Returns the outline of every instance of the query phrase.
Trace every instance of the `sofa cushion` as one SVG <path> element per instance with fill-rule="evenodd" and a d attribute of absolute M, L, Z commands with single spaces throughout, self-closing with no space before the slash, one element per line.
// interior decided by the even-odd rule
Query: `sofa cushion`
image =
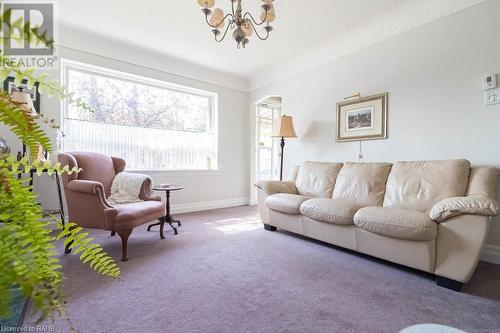
<path fill-rule="evenodd" d="M 481 196 L 488 197 L 492 199 L 497 199 L 497 187 L 498 179 L 500 176 L 499 169 L 494 167 L 473 167 L 470 171 L 469 181 L 466 196 Z"/>
<path fill-rule="evenodd" d="M 266 198 L 265 203 L 266 207 L 273 210 L 288 214 L 300 214 L 300 205 L 307 200 L 311 198 L 309 197 L 300 195 L 283 193 L 278 193 L 269 196 Z"/>
<path fill-rule="evenodd" d="M 335 185 L 333 193 L 333 199 L 350 201 L 365 206 L 381 206 L 383 202 L 387 178 L 391 169 L 392 164 L 386 163 L 345 163 L 339 173 Z"/>
<path fill-rule="evenodd" d="M 362 207 L 362 206 L 351 201 L 322 198 L 315 198 L 303 202 L 300 208 L 301 214 L 315 220 L 323 222 L 344 225 L 354 225 L 353 218 L 357 210 Z"/>
<path fill-rule="evenodd" d="M 410 210 L 390 208 L 380 207 L 365 207 L 357 211 L 354 217 L 354 221 L 355 225 L 367 231 L 381 235 L 400 239 L 420 241 L 432 240 L 436 238 L 437 234 L 437 223 L 431 220 L 428 214 L 421 212 Z"/>
<path fill-rule="evenodd" d="M 342 167 L 342 163 L 316 162 L 306 161 L 301 167 L 298 172 L 296 180 L 296 187 L 299 195 L 314 197 L 318 197 L 331 198 L 336 179 L 339 172 Z"/>
<path fill-rule="evenodd" d="M 142 223 L 150 221 L 165 215 L 165 204 L 160 201 L 140 201 L 140 202 L 117 204 L 113 204 L 113 207 L 117 209 L 118 212 L 115 220 L 117 224 L 125 223 L 129 221 L 140 220 L 144 217 L 149 217 Z M 155 217 L 150 218 L 151 215 L 155 215 Z"/>
<path fill-rule="evenodd" d="M 470 161 L 463 160 L 429 161 L 397 162 L 393 165 L 387 181 L 386 189 L 383 206 L 391 208 L 397 208 L 414 210 L 424 212 L 430 210 L 434 204 L 444 199 L 452 197 L 464 196 L 467 188 L 470 166 Z"/>

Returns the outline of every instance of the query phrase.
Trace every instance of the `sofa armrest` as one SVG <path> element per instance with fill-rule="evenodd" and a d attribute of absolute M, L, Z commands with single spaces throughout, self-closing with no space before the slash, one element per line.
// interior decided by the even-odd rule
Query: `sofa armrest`
<path fill-rule="evenodd" d="M 430 213 L 431 219 L 439 223 L 443 222 L 449 218 L 460 215 L 467 214 L 493 216 L 500 214 L 500 204 L 494 199 L 483 196 L 467 196 L 465 197 L 454 197 L 443 200 L 437 203 L 431 208 Z"/>
<path fill-rule="evenodd" d="M 94 194 L 97 198 L 99 202 L 103 209 L 112 208 L 114 207 L 107 201 L 103 185 L 100 182 L 87 180 L 72 180 L 67 183 L 66 189 L 73 192 L 90 195 Z"/>
<path fill-rule="evenodd" d="M 150 178 L 146 178 L 148 179 L 145 179 L 141 187 L 139 197 L 141 200 L 148 201 L 161 201 L 161 197 L 156 195 L 152 195 L 152 183 Z"/>
<path fill-rule="evenodd" d="M 68 181 L 67 188 L 72 191 L 89 194 L 94 194 L 101 190 L 100 189 L 104 190 L 103 185 L 99 182 L 95 181 L 83 180 L 74 180 L 69 182 Z"/>
<path fill-rule="evenodd" d="M 297 189 L 293 181 L 261 181 L 253 185 L 258 189 L 263 191 L 267 196 L 277 193 L 282 193 L 297 194 Z"/>
<path fill-rule="evenodd" d="M 463 214 L 451 218 L 439 224 L 436 242 L 436 257 L 434 274 L 443 277 L 464 283 L 468 282 L 476 267 L 489 232 L 491 218 L 487 216 L 474 214 Z"/>
<path fill-rule="evenodd" d="M 269 210 L 264 203 L 266 198 L 270 195 L 277 193 L 284 193 L 297 194 L 297 189 L 293 181 L 261 181 L 253 185 L 258 189 L 257 194 L 257 200 L 261 219 L 264 224 L 269 224 Z"/>

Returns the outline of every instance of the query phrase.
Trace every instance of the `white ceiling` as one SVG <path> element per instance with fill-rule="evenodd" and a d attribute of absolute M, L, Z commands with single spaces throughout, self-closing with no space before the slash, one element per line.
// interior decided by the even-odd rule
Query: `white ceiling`
<path fill-rule="evenodd" d="M 229 35 L 222 43 L 214 42 L 212 33 L 206 24 L 196 0 L 59 0 L 59 15 L 62 25 L 130 44 L 162 54 L 243 77 L 250 82 L 250 89 L 254 89 L 284 77 L 292 75 L 319 64 L 345 55 L 401 33 L 482 2 L 484 0 L 275 0 L 276 19 L 273 33 L 268 41 L 260 41 L 253 36 L 247 48 L 238 50 Z M 244 8 L 258 16 L 261 0 L 242 0 Z M 230 7 L 230 0 L 216 0 L 216 5 L 227 11 Z"/>

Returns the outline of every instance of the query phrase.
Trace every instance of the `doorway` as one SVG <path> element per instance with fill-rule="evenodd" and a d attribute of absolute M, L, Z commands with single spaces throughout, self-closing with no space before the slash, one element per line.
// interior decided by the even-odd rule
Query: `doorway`
<path fill-rule="evenodd" d="M 279 122 L 282 112 L 281 97 L 271 97 L 256 105 L 256 117 L 255 122 L 256 126 L 255 133 L 256 140 L 255 145 L 256 149 L 255 154 L 255 172 L 254 176 L 256 181 L 267 180 L 275 180 L 279 179 L 279 158 L 280 160 L 279 140 L 272 137 L 274 131 Z"/>

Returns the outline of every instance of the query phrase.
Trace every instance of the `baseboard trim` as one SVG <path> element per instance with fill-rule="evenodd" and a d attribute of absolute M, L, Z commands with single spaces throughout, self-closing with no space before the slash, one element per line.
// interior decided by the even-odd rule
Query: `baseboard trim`
<path fill-rule="evenodd" d="M 181 204 L 172 204 L 171 209 L 173 214 L 177 214 L 193 212 L 225 208 L 240 206 L 249 205 L 249 198 L 245 197 L 241 197 L 243 198 L 238 198 L 222 200 L 206 201 Z"/>
<path fill-rule="evenodd" d="M 495 264 L 500 265 L 500 246 L 490 245 L 491 244 L 486 244 L 483 250 L 481 255 L 480 260 L 483 261 Z"/>

